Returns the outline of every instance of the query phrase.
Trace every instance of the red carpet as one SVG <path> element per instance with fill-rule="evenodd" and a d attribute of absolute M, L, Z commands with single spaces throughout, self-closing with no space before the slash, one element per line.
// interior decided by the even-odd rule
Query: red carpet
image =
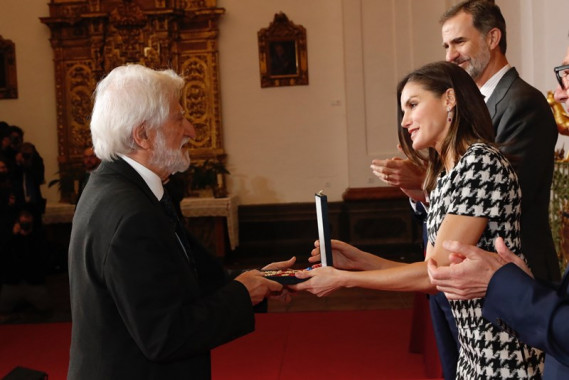
<path fill-rule="evenodd" d="M 15 367 L 19 366 L 46 372 L 51 380 L 66 379 L 69 356 L 69 350 L 71 327 L 70 323 L 52 323 L 48 324 L 14 324 L 0 325 L 0 378 L 3 377 Z"/>
<path fill-rule="evenodd" d="M 214 350 L 212 360 L 214 380 L 230 380 L 312 379 L 426 379 L 422 355 L 409 353 L 408 349 L 412 310 L 404 310 L 387 310 L 258 314 L 255 332 Z M 70 335 L 70 323 L 53 323 L 47 324 L 0 325 L 0 379 L 16 366 L 21 366 L 47 372 L 50 380 L 63 380 L 66 376 Z"/>

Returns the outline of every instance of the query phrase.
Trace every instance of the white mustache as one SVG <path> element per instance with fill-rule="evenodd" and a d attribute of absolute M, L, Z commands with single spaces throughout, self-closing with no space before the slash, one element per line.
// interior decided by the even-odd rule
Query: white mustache
<path fill-rule="evenodd" d="M 181 143 L 180 149 L 181 148 L 182 148 L 187 144 L 190 142 L 190 138 L 185 138 Z"/>

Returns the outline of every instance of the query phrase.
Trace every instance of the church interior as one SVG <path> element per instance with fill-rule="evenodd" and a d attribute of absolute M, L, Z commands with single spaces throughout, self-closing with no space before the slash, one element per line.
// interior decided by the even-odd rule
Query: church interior
<path fill-rule="evenodd" d="M 46 202 L 43 226 L 58 263 L 50 282 L 59 313 L 48 321 L 63 321 L 69 314 L 66 274 L 66 252 L 83 164 L 83 151 L 91 145 L 89 121 L 95 84 L 116 66 L 137 62 L 156 69 L 172 68 L 186 79 L 182 103 L 198 134 L 189 147 L 192 164 L 190 172 L 180 176 L 185 188 L 181 208 L 190 228 L 228 268 L 247 269 L 296 256 L 299 267 L 305 267 L 318 233 L 313 194 L 321 191 L 327 195 L 331 236 L 392 260 L 411 262 L 423 260 L 422 225 L 413 215 L 408 199 L 400 189 L 386 186 L 370 170 L 371 160 L 403 156 L 397 147 L 396 84 L 402 76 L 425 63 L 444 60 L 439 17 L 456 0 L 30 0 L 3 0 L 0 9 L 0 76 L 0 121 L 23 128 L 25 140 L 33 143 L 45 162 L 45 183 L 41 189 Z M 546 94 L 557 86 L 552 68 L 560 63 L 569 41 L 566 0 L 497 0 L 508 23 L 508 59 L 526 81 Z M 269 301 L 268 313 L 414 308 L 415 294 L 344 289 L 326 300 L 300 293 L 288 306 Z M 565 149 L 566 137 L 560 136 L 556 146 Z M 408 331 L 412 326 L 394 326 Z"/>

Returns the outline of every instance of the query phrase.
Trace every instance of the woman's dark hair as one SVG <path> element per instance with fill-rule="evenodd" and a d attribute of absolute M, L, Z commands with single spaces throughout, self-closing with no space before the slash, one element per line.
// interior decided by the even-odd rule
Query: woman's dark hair
<path fill-rule="evenodd" d="M 424 66 L 414 71 L 401 80 L 397 87 L 398 121 L 398 133 L 400 145 L 408 158 L 417 164 L 428 168 L 424 186 L 425 191 L 431 191 L 435 186 L 437 177 L 444 168 L 445 157 L 449 154 L 453 155 L 455 165 L 472 143 L 479 142 L 493 144 L 495 133 L 489 113 L 483 97 L 472 78 L 461 68 L 455 64 L 447 62 L 435 62 Z M 413 150 L 411 138 L 407 130 L 401 126 L 403 115 L 402 107 L 400 103 L 401 95 L 404 88 L 410 82 L 419 84 L 422 88 L 438 97 L 442 97 L 448 89 L 454 89 L 455 99 L 454 115 L 447 135 L 443 142 L 440 155 L 434 148 L 429 148 L 426 152 Z"/>

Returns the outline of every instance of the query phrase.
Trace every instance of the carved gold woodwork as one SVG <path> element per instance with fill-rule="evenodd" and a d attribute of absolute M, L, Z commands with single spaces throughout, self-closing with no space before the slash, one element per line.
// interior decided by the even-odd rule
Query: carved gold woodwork
<path fill-rule="evenodd" d="M 51 43 L 54 53 L 57 111 L 58 153 L 61 173 L 81 173 L 83 149 L 91 145 L 89 119 L 92 107 L 92 94 L 98 81 L 113 68 L 128 63 L 139 63 L 155 69 L 171 68 L 184 77 L 186 82 L 182 98 L 182 102 L 189 120 L 195 126 L 197 136 L 190 146 L 190 156 L 197 161 L 208 159 L 223 162 L 225 155 L 222 137 L 218 72 L 218 21 L 225 9 L 216 7 L 216 0 L 91 0 L 77 1 L 51 0 L 49 4 L 50 15 L 39 19 L 51 29 Z M 73 186 L 62 183 L 62 201 L 68 201 L 72 198 Z"/>
<path fill-rule="evenodd" d="M 569 135 L 569 116 L 564 109 L 562 104 L 561 104 L 555 100 L 554 95 L 552 91 L 548 91 L 547 98 L 548 103 L 552 109 L 559 133 L 563 135 Z"/>

